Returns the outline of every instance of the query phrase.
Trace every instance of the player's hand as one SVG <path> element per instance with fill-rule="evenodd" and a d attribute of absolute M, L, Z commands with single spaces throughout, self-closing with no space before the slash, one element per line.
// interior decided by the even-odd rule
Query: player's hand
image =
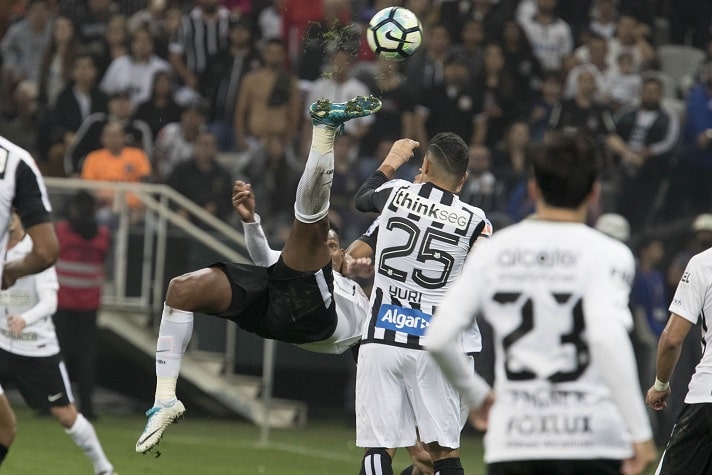
<path fill-rule="evenodd" d="M 16 337 L 20 335 L 26 326 L 26 321 L 21 316 L 13 315 L 8 315 L 7 318 L 8 329 L 9 329 L 12 335 Z"/>
<path fill-rule="evenodd" d="M 251 223 L 255 221 L 254 217 L 256 204 L 254 195 L 251 189 L 251 184 L 239 180 L 234 183 L 232 195 L 232 203 L 233 207 L 240 217 L 243 222 Z"/>
<path fill-rule="evenodd" d="M 395 142 L 382 164 L 382 166 L 389 166 L 396 170 L 399 168 L 414 156 L 414 151 L 421 145 L 417 141 L 405 138 L 404 139 L 400 139 Z"/>
<path fill-rule="evenodd" d="M 483 432 L 487 430 L 489 412 L 495 400 L 494 393 L 490 391 L 484 401 L 478 408 L 471 408 L 468 419 L 471 425 L 476 429 Z"/>
<path fill-rule="evenodd" d="M 344 257 L 342 269 L 342 275 L 349 277 L 357 277 L 367 279 L 374 275 L 374 269 L 373 260 L 369 257 L 364 257 L 354 258 L 347 254 Z"/>
<path fill-rule="evenodd" d="M 621 474 L 626 475 L 637 475 L 642 473 L 652 464 L 657 460 L 657 450 L 653 441 L 649 440 L 647 441 L 633 444 L 634 453 L 632 457 L 624 461 L 621 467 Z"/>
<path fill-rule="evenodd" d="M 646 404 L 651 408 L 657 411 L 664 409 L 667 405 L 667 399 L 671 393 L 671 390 L 669 386 L 665 391 L 657 391 L 654 386 L 651 386 L 647 392 L 645 400 Z"/>

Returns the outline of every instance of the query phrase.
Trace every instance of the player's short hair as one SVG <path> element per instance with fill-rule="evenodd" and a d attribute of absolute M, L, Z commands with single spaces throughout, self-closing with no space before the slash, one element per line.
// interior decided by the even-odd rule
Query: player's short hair
<path fill-rule="evenodd" d="M 458 179 L 464 175 L 467 169 L 469 160 L 469 150 L 467 145 L 461 137 L 456 134 L 449 132 L 441 132 L 432 137 L 429 143 L 427 150 L 429 158 L 436 166 L 450 176 Z"/>
<path fill-rule="evenodd" d="M 569 209 L 576 209 L 583 203 L 592 190 L 598 175 L 598 164 L 595 144 L 589 137 L 579 133 L 564 133 L 556 131 L 552 131 L 543 142 L 532 147 L 529 152 L 533 175 L 544 201 L 550 206 Z"/>

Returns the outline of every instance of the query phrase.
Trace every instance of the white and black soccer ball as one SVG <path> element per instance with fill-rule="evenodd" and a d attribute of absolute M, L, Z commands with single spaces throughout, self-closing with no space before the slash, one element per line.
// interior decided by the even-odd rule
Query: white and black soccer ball
<path fill-rule="evenodd" d="M 413 55 L 422 44 L 422 28 L 419 20 L 413 12 L 403 7 L 387 7 L 376 13 L 371 19 L 366 33 L 369 46 L 376 55 L 394 60 L 403 60 Z"/>

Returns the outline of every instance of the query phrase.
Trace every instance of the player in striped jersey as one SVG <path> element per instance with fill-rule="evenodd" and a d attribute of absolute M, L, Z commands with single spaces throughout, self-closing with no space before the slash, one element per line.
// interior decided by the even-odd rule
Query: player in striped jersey
<path fill-rule="evenodd" d="M 597 159 L 594 146 L 582 137 L 553 134 L 530 154 L 534 179 L 529 183 L 530 194 L 536 201 L 536 217 L 505 228 L 473 250 L 462 273 L 438 309 L 427 334 L 427 347 L 464 396 L 470 400 L 478 393 L 471 372 L 461 354 L 452 348 L 452 341 L 479 313 L 492 325 L 496 356 L 495 391 L 498 397 L 490 412 L 485 440 L 485 458 L 489 475 L 533 474 L 566 475 L 639 474 L 655 459 L 656 453 L 648 417 L 642 401 L 633 351 L 627 331 L 633 326 L 628 301 L 634 270 L 633 254 L 625 245 L 585 225 L 588 204 L 597 196 Z"/>
<path fill-rule="evenodd" d="M 9 236 L 9 230 L 13 208 L 17 213 L 27 233 L 36 244 L 29 253 L 6 263 L 4 259 L 0 259 L 0 276 L 3 290 L 12 286 L 19 278 L 40 272 L 48 268 L 56 261 L 58 253 L 58 242 L 51 219 L 51 207 L 43 180 L 33 159 L 28 152 L 0 136 L 0 250 L 5 251 Z M 0 464 L 5 457 L 14 437 L 14 428 L 15 418 L 5 395 L 0 395 L 0 422 L 5 427 L 11 425 L 13 431 L 0 434 Z"/>
<path fill-rule="evenodd" d="M 358 360 L 356 389 L 357 445 L 366 448 L 360 474 L 382 473 L 392 474 L 392 457 L 396 448 L 414 446 L 419 435 L 428 446 L 435 472 L 444 475 L 464 474 L 459 458 L 460 424 L 460 398 L 456 390 L 445 378 L 422 346 L 422 340 L 433 313 L 461 269 L 469 250 L 488 224 L 483 210 L 461 202 L 456 195 L 465 180 L 468 160 L 468 148 L 461 138 L 451 133 L 441 133 L 432 138 L 425 152 L 418 184 L 392 179 L 396 170 L 410 159 L 419 143 L 409 139 L 398 140 L 378 169 L 358 191 L 355 200 L 357 210 L 381 212 L 374 266 L 376 271 L 371 299 L 372 311 L 363 336 Z M 489 397 L 488 386 L 480 379 L 479 392 L 470 403 L 480 407 Z M 450 342 L 461 354 L 465 354 L 462 331 Z"/>
<path fill-rule="evenodd" d="M 659 340 L 655 383 L 647 392 L 646 403 L 655 410 L 662 410 L 671 392 L 669 382 L 678 360 L 683 342 L 694 325 L 699 321 L 701 328 L 702 357 L 693 374 L 685 400 L 685 405 L 678 416 L 667 446 L 655 475 L 702 475 L 712 473 L 712 248 L 692 257 L 683 274 L 669 308 L 671 315 Z"/>

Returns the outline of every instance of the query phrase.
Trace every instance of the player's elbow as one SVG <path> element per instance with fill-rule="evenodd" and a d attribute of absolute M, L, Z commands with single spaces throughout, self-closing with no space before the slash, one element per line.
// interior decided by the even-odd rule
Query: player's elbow
<path fill-rule="evenodd" d="M 58 257 L 59 249 L 59 245 L 56 239 L 47 239 L 46 241 L 34 245 L 33 250 L 36 260 L 37 258 L 38 267 L 45 269 L 55 264 Z"/>
<path fill-rule="evenodd" d="M 681 347 L 685 339 L 686 334 L 681 334 L 672 332 L 666 327 L 662 332 L 659 341 L 659 351 L 674 351 Z"/>

